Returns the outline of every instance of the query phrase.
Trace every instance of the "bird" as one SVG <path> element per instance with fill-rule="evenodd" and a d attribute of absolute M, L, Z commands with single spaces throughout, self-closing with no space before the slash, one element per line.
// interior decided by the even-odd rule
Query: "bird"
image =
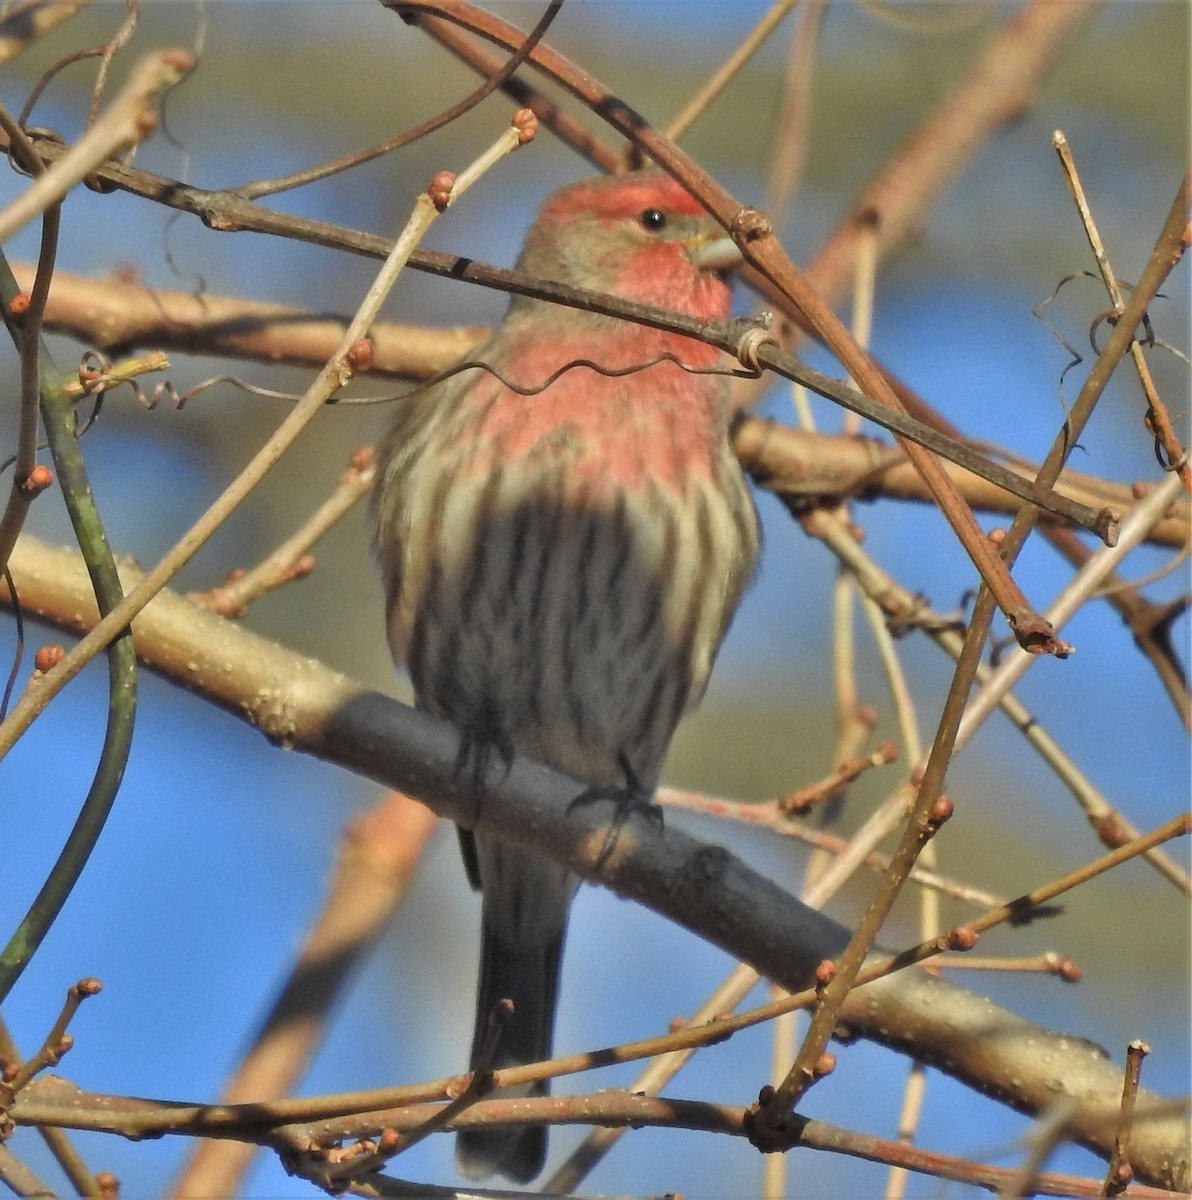
<path fill-rule="evenodd" d="M 408 669 L 417 707 L 456 723 L 470 751 L 527 756 L 581 780 L 594 795 L 651 796 L 678 720 L 701 698 L 724 634 L 756 567 L 761 535 L 751 493 L 730 444 L 729 374 L 720 351 L 693 338 L 515 293 L 501 325 L 461 366 L 403 402 L 378 448 L 373 517 L 392 655 Z M 729 317 L 732 294 L 726 275 L 740 253 L 684 186 L 653 168 L 570 183 L 548 197 L 526 236 L 516 269 L 530 275 L 676 311 L 709 322 Z M 550 1058 L 565 932 L 578 877 L 565 867 L 501 838 L 458 828 L 468 880 L 481 892 L 481 956 L 471 1064 L 495 1070 Z M 462 1129 L 456 1137 L 456 1167 L 469 1180 L 499 1174 L 526 1184 L 543 1170 L 547 1146 L 546 1127 Z M 513 1003 L 493 1054 L 482 1055 L 494 1008 L 504 999 Z M 546 1095 L 546 1083 L 504 1090 L 504 1096 Z"/>

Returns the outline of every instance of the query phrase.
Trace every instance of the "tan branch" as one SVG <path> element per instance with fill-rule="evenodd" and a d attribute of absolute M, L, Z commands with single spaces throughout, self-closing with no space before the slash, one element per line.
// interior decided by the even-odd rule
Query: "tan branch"
<path fill-rule="evenodd" d="M 336 350 L 349 320 L 344 316 L 312 312 L 274 304 L 154 288 L 143 282 L 115 277 L 89 277 L 56 270 L 47 304 L 45 327 L 106 351 L 135 347 L 152 347 L 192 353 L 298 366 L 321 366 Z M 375 348 L 371 374 L 413 378 L 427 378 L 457 360 L 483 340 L 488 331 L 480 327 L 438 329 L 377 320 L 368 331 Z M 18 262 L 12 268 L 21 288 L 31 287 L 35 268 Z"/>
<path fill-rule="evenodd" d="M 140 613 L 133 626 L 138 652 L 148 666 L 256 726 L 274 741 L 310 753 L 422 799 L 443 817 L 474 822 L 553 858 L 705 936 L 794 992 L 806 984 L 823 958 L 837 955 L 849 936 L 843 927 L 795 901 L 722 849 L 705 845 L 671 828 L 630 820 L 611 855 L 603 856 L 607 830 L 599 813 L 567 809 L 582 785 L 520 758 L 489 784 L 480 814 L 455 781 L 459 736 L 447 724 L 368 691 L 309 658 L 289 652 L 165 590 Z M 1118 1105 L 1121 1070 L 1079 1038 L 1047 1030 L 963 989 L 921 971 L 913 970 L 873 983 L 849 997 L 841 1017 L 855 1032 L 934 1062 L 971 1085 L 1028 1111 L 1040 1111 L 1054 1098 L 1055 1080 L 1089 1104 Z M 27 611 L 79 632 L 95 620 L 86 573 L 78 556 L 25 537 L 18 543 L 11 565 Z M 1185 1155 L 1188 1131 L 1182 1116 L 1138 1124 L 1132 1143 L 1132 1161 L 1139 1176 L 1175 1187 L 1192 1181 Z M 1075 1136 L 1109 1154 L 1114 1130 L 1078 1125 Z M 140 574 L 131 563 L 120 565 L 127 589 L 135 588 Z"/>
<path fill-rule="evenodd" d="M 744 466 L 761 486 L 796 503 L 803 501 L 807 507 L 829 500 L 891 498 L 929 502 L 930 494 L 900 449 L 878 440 L 807 432 L 759 418 L 741 420 L 734 432 L 734 446 Z M 1132 487 L 1065 470 L 1056 486 L 1059 493 L 1095 508 L 1128 508 L 1136 498 Z M 982 510 L 1014 514 L 1021 506 L 1021 501 L 951 462 L 941 463 L 969 504 Z M 1192 512 L 1186 503 L 1175 504 L 1155 527 L 1148 540 L 1179 549 L 1186 545 L 1192 526 Z M 1024 478 L 1034 478 L 1034 471 L 1012 464 L 1011 469 Z"/>

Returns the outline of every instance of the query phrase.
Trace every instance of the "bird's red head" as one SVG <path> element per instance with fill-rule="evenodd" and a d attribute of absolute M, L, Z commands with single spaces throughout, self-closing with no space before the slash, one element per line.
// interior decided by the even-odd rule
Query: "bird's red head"
<path fill-rule="evenodd" d="M 730 292 L 722 273 L 732 256 L 723 252 L 727 235 L 686 189 L 664 173 L 649 171 L 586 180 L 564 187 L 549 198 L 529 233 L 518 265 L 520 269 L 552 280 L 676 310 L 707 320 L 724 319 L 730 312 Z M 711 246 L 721 248 L 721 253 L 708 253 Z"/>

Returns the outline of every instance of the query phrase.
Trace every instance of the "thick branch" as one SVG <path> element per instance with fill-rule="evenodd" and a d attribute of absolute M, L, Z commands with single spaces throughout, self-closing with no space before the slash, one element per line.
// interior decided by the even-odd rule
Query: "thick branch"
<path fill-rule="evenodd" d="M 625 827 L 607 861 L 599 863 L 606 830 L 599 804 L 567 812 L 582 784 L 520 757 L 506 775 L 496 767 L 481 807 L 453 778 L 459 738 L 451 726 L 358 685 L 316 662 L 276 645 L 165 591 L 135 619 L 137 649 L 148 666 L 256 726 L 274 740 L 418 797 L 441 815 L 508 838 L 569 865 L 589 881 L 601 883 L 648 906 L 746 961 L 792 991 L 808 984 L 819 962 L 838 953 L 849 937 L 845 927 L 804 906 L 720 848 L 635 818 Z M 1039 1027 L 974 994 L 916 969 L 862 988 L 850 997 L 841 1016 L 852 1031 L 928 1060 L 979 1090 L 1026 1112 L 1039 1112 L 1066 1093 L 1079 1101 L 1074 1137 L 1103 1154 L 1111 1150 L 1112 1133 L 1085 1113 L 1117 1103 L 1122 1073 L 1102 1050 L 1083 1040 Z M 25 537 L 14 552 L 13 569 L 25 608 L 60 626 L 77 630 L 93 621 L 85 573 L 77 556 Z M 1185 1187 L 1191 1182 L 1186 1121 L 1180 1116 L 1140 1123 L 1132 1144 L 1132 1161 L 1139 1176 L 1162 1186 Z M 139 571 L 127 562 L 122 568 L 127 587 L 134 586 Z"/>
<path fill-rule="evenodd" d="M 75 337 L 84 344 L 115 353 L 136 347 L 179 350 L 190 353 L 320 368 L 336 351 L 349 319 L 339 314 L 313 312 L 270 303 L 156 288 L 143 282 L 111 277 L 90 277 L 57 270 L 53 277 L 44 325 L 47 329 Z M 489 331 L 481 327 L 433 328 L 377 320 L 368 331 L 375 353 L 369 373 L 423 379 L 451 365 L 486 337 Z M 15 263 L 12 269 L 21 289 L 30 290 L 35 272 L 31 264 Z"/>

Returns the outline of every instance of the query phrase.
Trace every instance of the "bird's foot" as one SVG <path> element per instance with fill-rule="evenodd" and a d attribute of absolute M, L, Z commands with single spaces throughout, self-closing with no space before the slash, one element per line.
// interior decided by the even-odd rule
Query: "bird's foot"
<path fill-rule="evenodd" d="M 653 802 L 653 793 L 641 784 L 628 760 L 622 755 L 621 764 L 626 776 L 626 784 L 622 786 L 595 786 L 586 790 L 570 802 L 567 810 L 569 814 L 575 809 L 599 802 L 612 802 L 614 812 L 595 864 L 598 869 L 606 863 L 626 822 L 634 814 L 640 815 L 661 828 L 663 824 L 663 812 L 661 807 Z"/>
<path fill-rule="evenodd" d="M 453 769 L 453 778 L 466 784 L 477 803 L 484 791 L 487 777 L 495 759 L 499 760 L 503 768 L 503 774 L 508 774 L 515 756 L 515 748 L 511 739 L 504 731 L 491 710 L 486 707 L 479 710 L 461 729 L 460 743 Z"/>
<path fill-rule="evenodd" d="M 470 828 L 478 815 L 487 780 L 495 757 L 502 764 L 504 775 L 509 773 L 515 753 L 513 742 L 501 727 L 493 712 L 486 706 L 460 728 L 460 742 L 453 769 L 453 778 L 466 789 L 471 799 L 471 811 L 465 819 L 462 814 L 457 830 L 461 852 L 468 880 L 473 890 L 481 890 L 482 885 L 479 860 L 474 836 Z"/>

